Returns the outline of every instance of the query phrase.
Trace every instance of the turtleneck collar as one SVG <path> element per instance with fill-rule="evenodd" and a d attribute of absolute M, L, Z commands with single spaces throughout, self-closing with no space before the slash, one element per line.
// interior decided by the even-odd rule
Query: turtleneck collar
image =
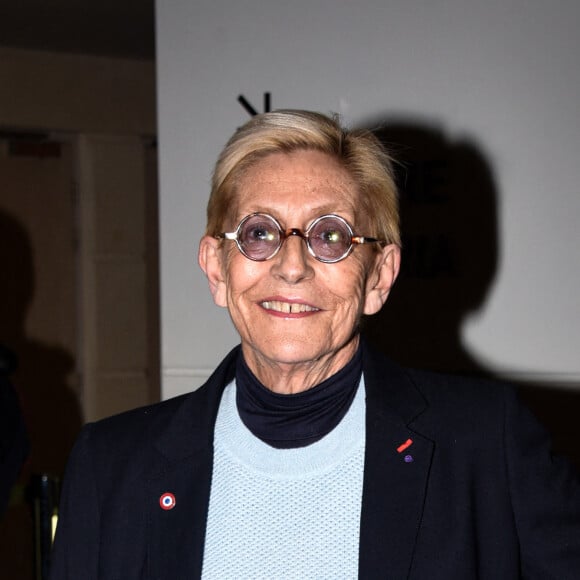
<path fill-rule="evenodd" d="M 335 428 L 347 412 L 356 393 L 362 373 L 362 349 L 360 345 L 357 352 L 345 367 L 321 383 L 303 392 L 288 395 L 275 393 L 266 388 L 255 376 L 247 365 L 241 352 L 237 360 L 236 375 L 237 394 L 236 403 L 241 420 L 254 435 L 275 448 L 296 448 L 306 446 L 319 440 Z"/>

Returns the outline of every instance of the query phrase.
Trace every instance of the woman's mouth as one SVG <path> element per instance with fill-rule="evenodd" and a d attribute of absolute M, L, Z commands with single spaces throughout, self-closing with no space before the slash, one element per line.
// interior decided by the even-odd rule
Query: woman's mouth
<path fill-rule="evenodd" d="M 273 300 L 260 302 L 260 305 L 267 310 L 284 314 L 298 314 L 318 311 L 319 309 L 313 306 L 303 303 L 288 302 Z"/>

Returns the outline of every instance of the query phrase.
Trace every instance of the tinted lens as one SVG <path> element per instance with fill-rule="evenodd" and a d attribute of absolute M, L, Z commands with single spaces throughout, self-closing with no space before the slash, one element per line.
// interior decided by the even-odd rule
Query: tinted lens
<path fill-rule="evenodd" d="M 334 216 L 328 216 L 320 219 L 313 224 L 310 228 L 308 234 L 310 245 L 316 257 L 322 260 L 331 262 L 339 260 L 347 254 L 351 247 L 352 241 L 352 231 L 346 222 Z"/>
<path fill-rule="evenodd" d="M 261 214 L 257 214 L 249 216 L 240 223 L 238 234 L 238 242 L 243 253 L 251 259 L 259 261 L 266 260 L 272 256 L 277 250 L 280 244 L 280 230 L 278 224 L 269 216 Z"/>

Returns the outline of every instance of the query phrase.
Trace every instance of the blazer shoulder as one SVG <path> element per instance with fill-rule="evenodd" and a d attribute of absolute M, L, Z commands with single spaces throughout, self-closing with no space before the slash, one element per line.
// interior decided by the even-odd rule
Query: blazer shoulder
<path fill-rule="evenodd" d="M 81 436 L 94 450 L 114 450 L 115 455 L 131 453 L 134 449 L 145 448 L 154 444 L 158 447 L 172 448 L 171 440 L 182 440 L 188 438 L 191 433 L 208 430 L 217 411 L 223 389 L 234 377 L 237 347 L 220 364 L 204 385 L 194 391 L 160 402 L 124 412 L 86 425 Z"/>
<path fill-rule="evenodd" d="M 473 376 L 459 375 L 409 368 L 403 370 L 415 386 L 431 404 L 439 402 L 445 403 L 454 402 L 458 405 L 463 404 L 473 404 L 480 405 L 495 404 L 507 395 L 515 393 L 515 388 L 505 382 L 500 380 Z"/>
<path fill-rule="evenodd" d="M 490 379 L 440 373 L 432 371 L 402 367 L 381 353 L 368 347 L 365 351 L 365 383 L 378 401 L 388 405 L 408 422 L 419 416 L 440 417 L 442 421 L 460 420 L 467 414 L 471 416 L 476 415 L 483 417 L 500 412 L 506 398 L 514 396 L 514 388 L 504 383 Z"/>
<path fill-rule="evenodd" d="M 514 386 L 500 380 L 436 373 L 411 369 L 406 371 L 408 377 L 426 400 L 426 412 L 418 418 L 418 424 L 435 439 L 461 440 L 469 446 L 489 448 L 493 446 L 504 446 L 508 438 L 519 437 L 521 433 L 534 432 L 538 438 L 549 440 L 547 432 L 520 398 Z"/>

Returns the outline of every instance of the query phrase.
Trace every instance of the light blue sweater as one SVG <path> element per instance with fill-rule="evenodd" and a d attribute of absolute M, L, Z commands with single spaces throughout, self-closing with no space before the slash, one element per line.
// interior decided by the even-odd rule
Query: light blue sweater
<path fill-rule="evenodd" d="M 364 385 L 362 380 L 350 409 L 336 428 L 322 439 L 306 447 L 294 449 L 276 449 L 256 438 L 243 424 L 237 412 L 235 382 L 226 387 L 220 406 L 215 429 L 215 452 L 203 567 L 203 579 L 350 579 L 358 577 L 358 558 L 365 441 L 365 408 Z"/>

